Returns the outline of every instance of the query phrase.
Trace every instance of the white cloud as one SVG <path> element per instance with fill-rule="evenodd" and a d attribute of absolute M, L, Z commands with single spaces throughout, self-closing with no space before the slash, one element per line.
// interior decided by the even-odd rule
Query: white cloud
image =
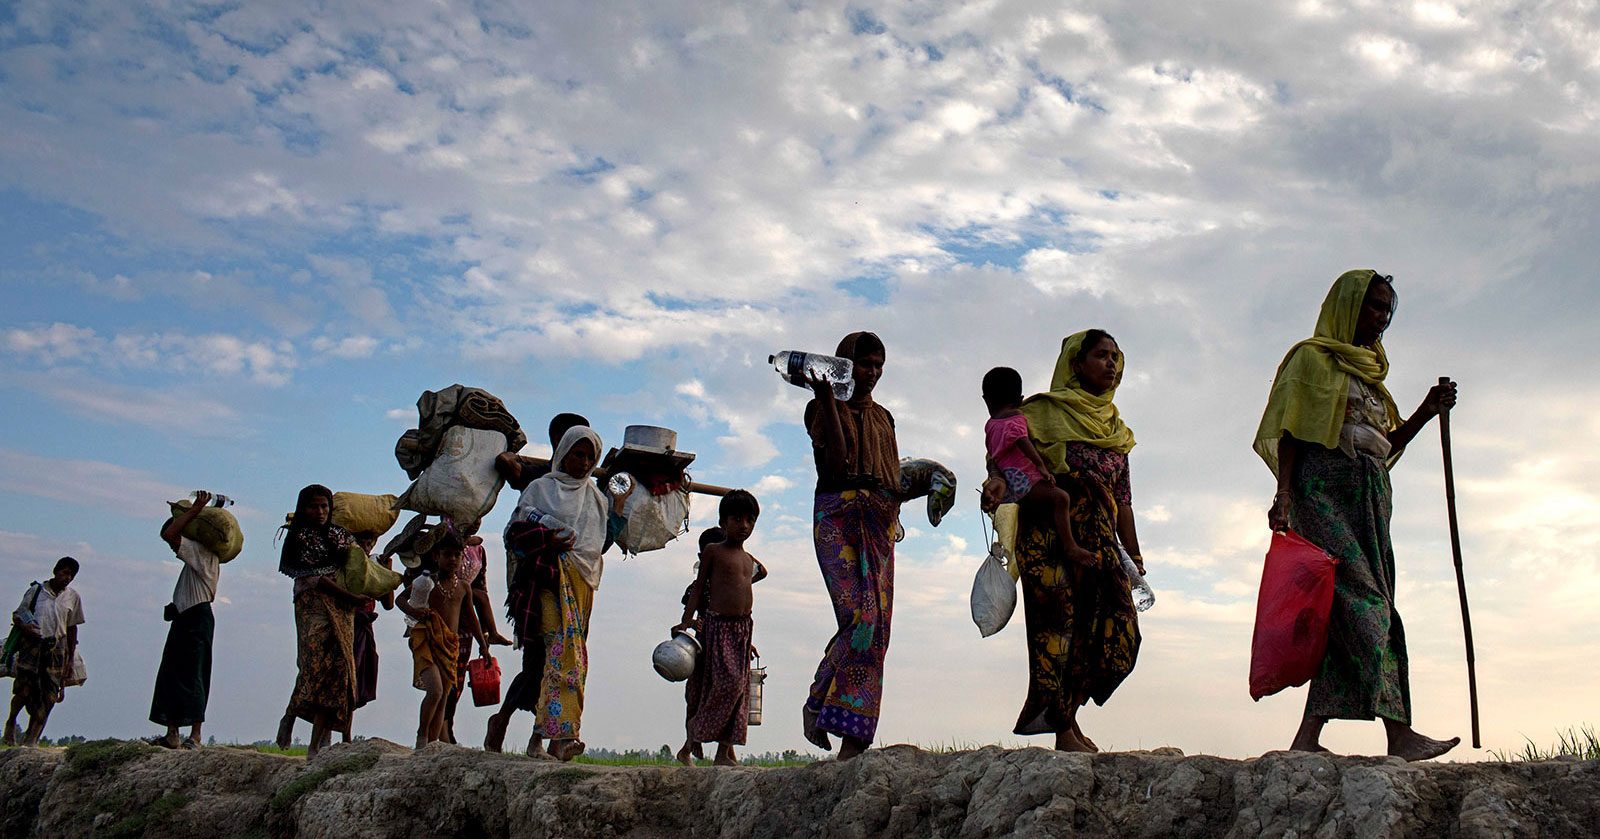
<path fill-rule="evenodd" d="M 49 326 L 9 329 L 3 335 L 8 348 L 20 354 L 33 356 L 47 366 L 66 365 L 79 362 L 105 368 L 157 369 L 167 372 L 200 371 L 216 375 L 245 377 L 258 384 L 276 387 L 287 383 L 296 364 L 292 346 L 286 342 L 247 341 L 227 334 L 123 333 L 104 338 L 94 330 L 57 322 Z"/>

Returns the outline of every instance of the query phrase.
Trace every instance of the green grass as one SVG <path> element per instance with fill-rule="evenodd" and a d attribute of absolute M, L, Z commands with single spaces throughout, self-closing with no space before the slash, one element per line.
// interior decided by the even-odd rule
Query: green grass
<path fill-rule="evenodd" d="M 302 797 L 337 775 L 358 773 L 369 769 L 378 762 L 378 755 L 370 753 L 353 755 L 299 775 L 274 793 L 269 803 L 269 810 L 275 813 L 285 813 Z"/>
<path fill-rule="evenodd" d="M 186 806 L 191 800 L 187 793 L 173 792 L 164 795 L 153 802 L 141 812 L 134 813 L 108 826 L 96 835 L 108 837 L 142 837 L 166 822 L 176 812 Z"/>
<path fill-rule="evenodd" d="M 107 771 L 130 761 L 155 753 L 158 748 L 142 741 L 129 741 L 110 739 L 90 741 L 68 747 L 66 751 L 67 770 L 75 775 L 91 774 Z"/>
<path fill-rule="evenodd" d="M 1524 738 L 1525 744 L 1519 751 L 1491 750 L 1490 754 L 1498 760 L 1506 762 L 1517 761 L 1544 761 L 1564 757 L 1574 757 L 1584 760 L 1600 760 L 1600 738 L 1593 726 L 1586 725 L 1557 732 L 1557 742 L 1549 748 L 1542 748 L 1530 738 Z"/>

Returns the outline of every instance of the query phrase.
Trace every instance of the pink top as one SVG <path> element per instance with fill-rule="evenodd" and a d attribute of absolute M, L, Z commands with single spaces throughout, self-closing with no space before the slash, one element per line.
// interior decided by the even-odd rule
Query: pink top
<path fill-rule="evenodd" d="M 987 421 L 985 428 L 986 446 L 989 457 L 1000 470 L 1018 469 L 1032 481 L 1042 480 L 1043 474 L 1022 451 L 1018 444 L 1029 436 L 1027 419 L 1022 413 L 1007 417 L 993 418 Z"/>

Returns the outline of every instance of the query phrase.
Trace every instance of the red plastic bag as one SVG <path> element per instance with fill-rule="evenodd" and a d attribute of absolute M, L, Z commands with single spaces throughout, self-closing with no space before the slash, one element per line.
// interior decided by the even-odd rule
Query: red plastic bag
<path fill-rule="evenodd" d="M 1319 670 L 1326 651 L 1337 559 L 1294 532 L 1274 533 L 1265 561 L 1256 614 L 1249 681 L 1250 694 L 1253 700 L 1308 682 Z"/>
<path fill-rule="evenodd" d="M 501 671 L 496 659 L 490 656 L 484 658 L 469 660 L 468 665 L 468 678 L 471 688 L 474 705 L 480 707 L 500 704 L 500 691 Z"/>

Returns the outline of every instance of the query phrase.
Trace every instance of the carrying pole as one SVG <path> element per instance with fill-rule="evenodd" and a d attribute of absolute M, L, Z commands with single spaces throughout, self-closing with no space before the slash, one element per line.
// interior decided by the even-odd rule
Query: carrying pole
<path fill-rule="evenodd" d="M 1469 690 L 1472 744 L 1474 748 L 1481 748 L 1478 700 L 1476 686 L 1474 647 L 1464 575 L 1455 498 L 1455 491 L 1449 417 L 1449 408 L 1443 408 L 1439 416 L 1449 530 L 1464 630 Z M 1447 385 L 1451 383 L 1450 377 L 1440 377 L 1439 385 Z"/>
<path fill-rule="evenodd" d="M 687 485 L 688 492 L 715 496 L 725 496 L 734 490 L 730 488 L 690 481 Z M 550 459 L 518 455 L 518 459 L 527 465 L 541 468 L 550 467 Z M 593 477 L 602 482 L 609 477 L 608 471 L 597 467 L 593 473 Z"/>

